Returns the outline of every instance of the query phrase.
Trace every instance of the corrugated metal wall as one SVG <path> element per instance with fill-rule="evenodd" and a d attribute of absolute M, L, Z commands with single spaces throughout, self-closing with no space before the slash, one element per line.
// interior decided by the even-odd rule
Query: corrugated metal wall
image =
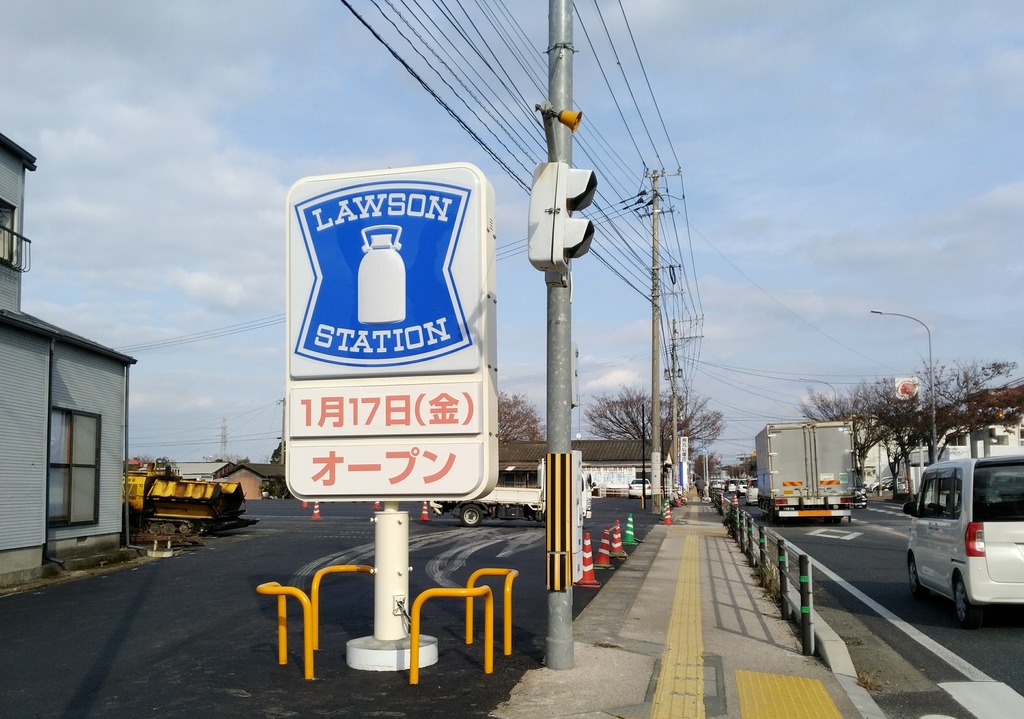
<path fill-rule="evenodd" d="M 17 208 L 15 215 L 15 225 L 12 229 L 20 232 L 20 207 L 23 197 L 23 181 L 24 171 L 22 162 L 5 152 L 0 151 L 0 199 Z M 0 266 L 0 309 L 20 311 L 20 302 L 21 273 L 7 266 Z"/>
<path fill-rule="evenodd" d="M 21 273 L 6 265 L 0 264 L 0 309 L 15 311 L 20 311 L 20 291 Z"/>
<path fill-rule="evenodd" d="M 47 402 L 47 384 L 49 345 L 47 339 L 0 326 L 0 449 L 0 550 L 40 546 L 45 542 L 45 493 L 48 407 Z"/>
<path fill-rule="evenodd" d="M 53 540 L 120 532 L 122 525 L 121 483 L 124 449 L 124 366 L 115 360 L 71 346 L 59 345 L 55 348 L 52 394 L 53 406 L 101 415 L 99 525 L 56 528 L 50 533 Z"/>
<path fill-rule="evenodd" d="M 23 184 L 24 166 L 21 160 L 4 151 L 0 150 L 0 197 L 17 208 L 21 205 L 23 194 Z M 13 229 L 20 231 L 19 226 Z"/>

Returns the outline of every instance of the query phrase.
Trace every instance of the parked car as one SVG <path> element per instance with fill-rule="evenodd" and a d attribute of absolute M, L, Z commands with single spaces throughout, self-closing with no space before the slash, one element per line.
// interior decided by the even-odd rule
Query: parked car
<path fill-rule="evenodd" d="M 976 629 L 981 626 L 986 606 L 992 604 L 1024 604 L 1024 554 L 1019 550 L 1024 544 L 1024 455 L 1015 456 L 952 460 L 933 464 L 923 472 L 918 500 L 904 504 L 903 511 L 913 517 L 909 531 L 907 561 L 909 584 L 912 595 L 920 599 L 933 592 L 953 600 L 957 618 L 963 628 Z"/>
<path fill-rule="evenodd" d="M 645 479 L 636 479 L 630 482 L 628 490 L 628 495 L 630 498 L 651 497 L 651 484 L 649 480 Z"/>

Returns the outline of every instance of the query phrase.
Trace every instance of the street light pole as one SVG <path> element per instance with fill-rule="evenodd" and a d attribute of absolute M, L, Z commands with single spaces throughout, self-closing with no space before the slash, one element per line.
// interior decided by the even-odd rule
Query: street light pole
<path fill-rule="evenodd" d="M 933 463 L 936 461 L 938 449 L 937 440 L 936 417 L 935 387 L 934 368 L 932 352 L 932 339 L 930 329 L 926 323 L 914 317 L 905 314 L 872 310 L 871 313 L 886 316 L 896 316 L 905 318 L 916 322 L 925 328 L 928 339 L 929 365 L 929 374 L 931 414 L 931 445 L 929 455 L 929 462 Z"/>

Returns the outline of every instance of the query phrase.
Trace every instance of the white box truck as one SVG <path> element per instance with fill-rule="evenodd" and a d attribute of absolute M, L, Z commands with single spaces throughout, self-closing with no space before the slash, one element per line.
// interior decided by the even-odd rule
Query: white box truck
<path fill-rule="evenodd" d="M 767 425 L 756 437 L 758 504 L 765 518 L 773 524 L 796 518 L 821 518 L 827 523 L 838 523 L 851 516 L 855 490 L 852 422 L 834 422 L 780 423 Z"/>

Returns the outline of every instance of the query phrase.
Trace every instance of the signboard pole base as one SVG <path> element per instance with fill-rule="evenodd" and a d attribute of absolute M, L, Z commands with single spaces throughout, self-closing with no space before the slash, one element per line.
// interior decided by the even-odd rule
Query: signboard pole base
<path fill-rule="evenodd" d="M 346 662 L 351 668 L 372 671 L 402 671 L 410 668 L 410 641 L 406 627 L 406 618 L 411 610 L 412 600 L 409 596 L 409 513 L 399 511 L 399 502 L 385 502 L 384 510 L 374 514 L 375 532 L 374 616 L 374 636 L 350 640 L 346 646 Z M 418 667 L 429 666 L 437 662 L 437 638 L 423 635 L 420 639 Z"/>

